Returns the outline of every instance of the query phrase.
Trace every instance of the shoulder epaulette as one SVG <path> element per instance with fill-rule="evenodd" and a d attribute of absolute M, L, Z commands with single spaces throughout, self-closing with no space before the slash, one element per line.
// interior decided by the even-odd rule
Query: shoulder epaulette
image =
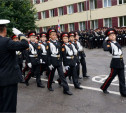
<path fill-rule="evenodd" d="M 65 44 L 61 45 L 64 46 L 65 46 Z"/>
<path fill-rule="evenodd" d="M 50 43 L 50 41 L 47 41 L 47 43 Z"/>

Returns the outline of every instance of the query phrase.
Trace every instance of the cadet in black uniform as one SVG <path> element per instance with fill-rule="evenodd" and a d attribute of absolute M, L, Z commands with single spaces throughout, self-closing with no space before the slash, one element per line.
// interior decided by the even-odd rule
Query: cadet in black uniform
<path fill-rule="evenodd" d="M 74 54 L 74 55 L 76 62 L 76 67 L 78 78 L 79 79 L 81 79 L 81 77 L 79 77 L 79 65 L 80 63 L 78 53 L 77 41 L 75 39 L 75 32 L 69 32 L 69 40 L 72 44 L 72 45 L 76 50 L 76 54 Z"/>
<path fill-rule="evenodd" d="M 110 67 L 111 68 L 111 72 L 109 76 L 101 87 L 101 89 L 102 89 L 104 93 L 110 93 L 107 90 L 107 89 L 111 83 L 113 79 L 114 79 L 117 74 L 119 78 L 119 87 L 120 93 L 122 96 L 126 96 L 125 80 L 124 67 L 123 55 L 120 44 L 116 41 L 116 30 L 111 28 L 109 29 L 105 32 L 105 34 L 107 37 L 104 42 L 103 45 L 104 51 L 109 51 L 112 55 L 112 59 Z"/>
<path fill-rule="evenodd" d="M 49 37 L 50 41 L 48 41 L 48 49 L 47 53 L 48 57 L 48 64 L 50 71 L 48 79 L 47 87 L 49 91 L 54 91 L 54 89 L 52 87 L 52 82 L 54 77 L 55 71 L 57 68 L 59 76 L 59 77 L 62 83 L 63 89 L 64 94 L 72 95 L 73 94 L 69 91 L 69 87 L 66 80 L 63 72 L 62 63 L 61 50 L 61 46 L 59 42 L 57 40 L 57 32 L 54 28 L 50 28 L 49 30 L 48 28 L 47 36 Z"/>
<path fill-rule="evenodd" d="M 41 59 L 42 59 L 40 63 L 41 63 L 41 68 L 40 72 L 42 75 L 44 71 L 47 71 L 48 67 L 47 62 L 48 58 L 47 53 L 48 48 L 47 41 L 47 36 L 46 32 L 41 32 L 40 35 L 40 40 L 39 44 L 41 49 L 40 48 Z M 48 75 L 46 72 L 47 76 L 48 76 Z"/>
<path fill-rule="evenodd" d="M 63 63 L 65 67 L 66 73 L 65 72 L 65 77 L 70 76 L 71 75 L 73 80 L 74 86 L 74 87 L 78 89 L 84 89 L 82 88 L 81 88 L 79 82 L 78 83 L 78 78 L 76 68 L 76 60 L 74 55 L 78 54 L 77 53 L 77 52 L 74 46 L 71 46 L 73 45 L 69 42 L 68 41 L 68 34 L 69 33 L 65 32 L 61 34 L 62 39 L 64 43 L 62 46 L 62 51 Z"/>
<path fill-rule="evenodd" d="M 21 73 L 22 71 L 23 59 L 22 51 L 16 51 L 17 61 L 20 68 Z M 18 36 L 14 35 L 10 38 L 14 41 L 19 41 Z M 22 81 L 20 82 L 24 83 L 24 76 L 22 76 Z"/>
<path fill-rule="evenodd" d="M 80 62 L 82 66 L 82 71 L 83 77 L 89 78 L 88 77 L 90 76 L 87 76 L 87 70 L 85 58 L 86 56 L 84 52 L 84 49 L 79 40 L 79 37 L 78 32 L 75 32 L 76 35 L 75 38 L 77 45 L 78 50 L 79 62 L 79 70 L 78 74 L 80 75 Z"/>
<path fill-rule="evenodd" d="M 37 43 L 35 43 L 36 36 L 36 32 L 35 31 L 31 31 L 31 33 L 30 31 L 28 35 L 30 38 L 29 49 L 27 51 L 27 57 L 26 58 L 27 64 L 30 69 L 30 71 L 26 77 L 25 80 L 26 85 L 29 85 L 28 81 L 29 81 L 32 76 L 36 76 L 37 87 L 45 88 L 43 87 L 45 87 L 42 83 L 40 77 L 40 65 L 41 59 L 42 61 L 40 54 L 39 53 L 40 45 L 39 47 Z"/>

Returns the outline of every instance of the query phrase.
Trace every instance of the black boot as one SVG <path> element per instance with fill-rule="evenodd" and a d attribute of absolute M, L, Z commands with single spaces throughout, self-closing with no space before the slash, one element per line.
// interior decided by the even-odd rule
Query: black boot
<path fill-rule="evenodd" d="M 106 90 L 103 90 L 103 93 L 108 94 L 110 93 Z"/>
<path fill-rule="evenodd" d="M 38 86 L 36 87 L 45 88 L 45 86 L 41 83 L 40 85 L 40 83 L 36 85 Z"/>
<path fill-rule="evenodd" d="M 54 91 L 55 90 L 51 87 L 47 89 L 50 91 Z"/>
<path fill-rule="evenodd" d="M 72 92 L 68 91 L 63 91 L 64 94 L 69 95 L 73 95 Z"/>

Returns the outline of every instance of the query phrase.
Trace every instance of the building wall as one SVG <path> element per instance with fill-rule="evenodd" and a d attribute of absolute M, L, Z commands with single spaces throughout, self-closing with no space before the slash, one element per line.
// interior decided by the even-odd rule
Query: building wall
<path fill-rule="evenodd" d="M 90 21 L 93 20 L 98 20 L 98 27 L 104 27 L 104 18 L 112 18 L 112 24 L 113 28 L 115 25 L 117 28 L 118 24 L 118 17 L 126 15 L 126 11 L 123 9 L 126 9 L 126 4 L 124 4 L 118 5 L 117 0 L 111 0 L 111 2 L 112 6 L 110 7 L 103 8 L 103 0 L 97 0 L 97 8 L 94 10 L 90 10 L 90 2 L 91 1 L 87 0 L 87 8 L 88 10 L 86 12 L 86 0 L 44 0 L 47 2 L 41 3 L 40 4 L 40 0 L 37 1 L 38 4 L 35 5 L 36 10 L 37 8 L 38 14 L 38 21 L 36 21 L 36 25 L 42 29 L 42 27 L 54 26 L 58 25 L 58 20 L 59 20 L 61 25 L 62 23 L 65 27 L 66 32 L 68 29 L 69 23 L 74 23 L 75 29 L 75 30 L 79 29 L 79 22 L 81 22 L 85 21 L 86 23 L 86 28 L 89 28 L 90 28 Z M 78 4 L 76 4 L 80 2 L 83 2 L 84 4 L 84 11 L 82 12 L 78 12 Z M 69 14 L 68 15 L 67 6 L 70 5 L 73 4 L 74 8 L 74 12 L 73 14 Z M 64 11 L 64 15 L 62 16 L 58 16 L 58 9 L 59 7 L 63 7 Z M 49 17 L 49 11 L 50 9 L 54 9 L 55 11 L 55 16 L 53 17 Z M 46 19 L 41 19 L 41 13 L 42 11 L 46 11 Z M 87 17 L 88 19 L 88 27 L 87 26 Z"/>

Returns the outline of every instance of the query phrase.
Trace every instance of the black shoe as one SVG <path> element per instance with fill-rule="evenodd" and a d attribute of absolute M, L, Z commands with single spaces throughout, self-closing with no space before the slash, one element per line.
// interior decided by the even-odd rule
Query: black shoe
<path fill-rule="evenodd" d="M 108 94 L 110 93 L 106 90 L 103 90 L 103 93 Z"/>
<path fill-rule="evenodd" d="M 29 83 L 25 81 L 26 86 L 29 86 Z"/>
<path fill-rule="evenodd" d="M 55 83 L 55 81 L 52 81 L 52 83 Z"/>
<path fill-rule="evenodd" d="M 47 89 L 50 91 L 54 91 L 55 90 L 51 87 Z"/>
<path fill-rule="evenodd" d="M 77 89 L 84 89 L 82 87 L 78 86 L 74 87 Z"/>
<path fill-rule="evenodd" d="M 64 91 L 63 93 L 69 95 L 73 95 L 72 92 L 68 91 Z"/>
<path fill-rule="evenodd" d="M 121 94 L 122 97 L 126 97 L 126 94 L 122 93 Z"/>
<path fill-rule="evenodd" d="M 83 78 L 87 78 L 91 77 L 86 75 L 84 76 L 83 77 Z"/>
<path fill-rule="evenodd" d="M 37 87 L 44 88 L 46 87 L 42 84 L 37 84 Z"/>

